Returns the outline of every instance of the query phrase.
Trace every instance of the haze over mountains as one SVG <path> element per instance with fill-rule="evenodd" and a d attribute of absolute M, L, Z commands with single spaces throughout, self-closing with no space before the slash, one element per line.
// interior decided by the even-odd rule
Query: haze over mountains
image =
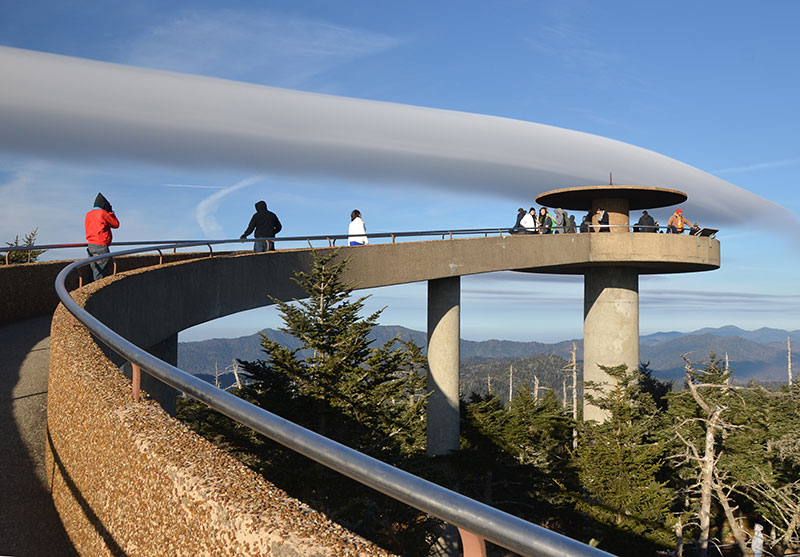
<path fill-rule="evenodd" d="M 750 380 L 766 381 L 787 381 L 787 336 L 797 339 L 792 351 L 793 367 L 798 369 L 800 360 L 800 330 L 788 331 L 779 329 L 763 328 L 753 331 L 747 331 L 734 326 L 725 326 L 718 328 L 705 328 L 686 333 L 674 331 L 656 333 L 640 337 L 640 361 L 649 362 L 654 375 L 661 379 L 682 380 L 684 372 L 684 363 L 680 356 L 686 353 L 693 362 L 706 359 L 711 351 L 722 357 L 727 353 L 736 382 L 744 383 Z M 251 360 L 263 358 L 260 343 L 261 336 L 257 333 L 243 337 L 178 343 L 178 367 L 193 374 L 213 376 L 216 368 L 221 372 L 236 359 Z M 573 340 L 555 343 L 523 342 L 499 340 L 471 341 L 461 339 L 461 362 L 465 364 L 530 357 L 539 354 L 555 354 L 570 360 Z M 398 334 L 424 347 L 426 342 L 426 333 L 398 326 L 379 326 L 372 330 L 376 346 Z M 277 330 L 267 328 L 261 332 L 272 339 L 292 348 L 300 346 L 296 338 Z M 582 357 L 582 339 L 576 339 L 579 362 Z"/>

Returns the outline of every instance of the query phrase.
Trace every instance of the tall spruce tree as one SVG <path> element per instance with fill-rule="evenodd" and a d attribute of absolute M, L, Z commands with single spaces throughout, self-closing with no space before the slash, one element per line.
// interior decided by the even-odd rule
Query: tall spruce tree
<path fill-rule="evenodd" d="M 472 393 L 467 401 L 462 401 L 462 428 L 461 451 L 445 458 L 453 465 L 447 477 L 431 477 L 435 482 L 451 486 L 464 494 L 528 520 L 574 536 L 581 535 L 580 528 L 575 525 L 572 503 L 564 493 L 565 489 L 574 490 L 577 484 L 576 475 L 569 461 L 569 448 L 572 438 L 572 422 L 554 393 L 549 391 L 542 397 L 535 399 L 528 385 L 515 386 L 513 402 L 504 407 L 499 396 L 483 395 Z"/>
<path fill-rule="evenodd" d="M 280 329 L 303 342 L 299 348 L 291 349 L 263 336 L 262 345 L 266 358 L 253 362 L 242 362 L 242 369 L 252 379 L 240 395 L 257 403 L 272 403 L 277 395 L 286 399 L 280 406 L 286 409 L 287 417 L 359 450 L 378 457 L 386 454 L 409 455 L 424 450 L 425 359 L 419 346 L 395 337 L 379 347 L 371 347 L 370 332 L 376 325 L 382 309 L 363 318 L 361 314 L 366 297 L 351 299 L 354 286 L 342 281 L 348 260 L 338 258 L 338 250 L 315 253 L 311 272 L 297 272 L 295 279 L 309 297 L 291 303 L 275 300 L 285 325 Z M 287 408 L 288 402 L 295 410 Z"/>
<path fill-rule="evenodd" d="M 378 347 L 372 347 L 369 335 L 383 310 L 362 317 L 365 297 L 352 299 L 353 286 L 342 279 L 348 260 L 339 257 L 339 250 L 315 252 L 310 272 L 297 272 L 295 278 L 308 297 L 290 302 L 274 300 L 285 323 L 281 330 L 299 339 L 303 345 L 293 350 L 262 336 L 264 359 L 241 363 L 241 372 L 248 377 L 245 385 L 230 392 L 291 421 L 393 465 L 407 468 L 425 452 L 425 358 L 419 345 L 395 338 Z M 435 523 L 414 509 L 377 493 L 212 412 L 190 403 L 182 405 L 183 415 L 193 422 L 194 427 L 218 442 L 272 482 L 352 530 L 399 554 L 423 554 L 430 542 L 428 530 Z"/>
<path fill-rule="evenodd" d="M 604 545 L 624 554 L 638 555 L 658 547 L 671 547 L 674 539 L 669 525 L 671 521 L 670 511 L 673 495 L 663 478 L 663 461 L 666 446 L 654 435 L 662 425 L 663 418 L 650 394 L 643 389 L 643 382 L 639 370 L 629 371 L 625 365 L 614 367 L 600 367 L 616 381 L 612 387 L 586 382 L 586 398 L 607 413 L 608 419 L 604 423 L 585 422 L 580 432 L 575 458 L 584 495 L 577 503 L 577 508 L 607 527 L 602 534 Z"/>

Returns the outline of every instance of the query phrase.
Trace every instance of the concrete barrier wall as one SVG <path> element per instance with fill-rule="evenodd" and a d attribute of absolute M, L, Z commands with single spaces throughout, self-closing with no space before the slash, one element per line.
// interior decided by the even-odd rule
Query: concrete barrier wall
<path fill-rule="evenodd" d="M 81 555 L 263 555 L 294 556 L 388 555 L 283 492 L 167 415 L 156 403 L 133 403 L 131 385 L 105 356 L 86 329 L 60 306 L 54 314 L 51 335 L 51 357 L 48 400 L 47 474 L 53 500 L 72 543 Z M 99 291 L 95 284 L 74 295 L 83 303 Z"/>
<path fill-rule="evenodd" d="M 71 260 L 40 262 L 6 265 L 0 266 L 0 325 L 38 316 L 52 314 L 59 302 L 54 287 L 55 278 L 61 270 L 73 261 Z M 158 255 L 145 254 L 115 258 L 119 272 L 160 263 Z M 198 258 L 204 255 L 197 253 L 179 253 L 177 254 L 164 254 L 163 261 L 167 262 Z M 71 290 L 78 287 L 79 279 L 78 273 L 72 273 L 67 281 L 67 288 Z M 84 282 L 88 282 L 89 272 L 83 268 Z"/>

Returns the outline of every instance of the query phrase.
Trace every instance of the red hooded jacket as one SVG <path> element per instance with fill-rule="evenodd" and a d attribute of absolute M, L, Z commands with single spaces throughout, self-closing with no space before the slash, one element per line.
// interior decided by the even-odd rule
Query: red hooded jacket
<path fill-rule="evenodd" d="M 85 227 L 87 243 L 107 246 L 111 244 L 112 240 L 112 234 L 110 229 L 119 227 L 119 221 L 113 211 L 109 212 L 103 209 L 98 208 L 94 208 L 87 213 L 85 217 Z"/>

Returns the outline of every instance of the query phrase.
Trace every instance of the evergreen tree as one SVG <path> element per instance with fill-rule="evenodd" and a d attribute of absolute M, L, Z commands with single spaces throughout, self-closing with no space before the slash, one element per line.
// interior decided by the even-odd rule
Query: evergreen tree
<path fill-rule="evenodd" d="M 553 391 L 547 391 L 543 398 L 536 400 L 527 384 L 523 384 L 517 391 L 508 408 L 509 420 L 504 436 L 509 451 L 522 464 L 532 465 L 545 474 L 553 475 L 569 463 L 568 449 L 574 424 Z"/>
<path fill-rule="evenodd" d="M 29 250 L 25 251 L 13 251 L 8 253 L 8 264 L 33 262 L 37 261 L 39 256 L 43 254 L 47 250 Z M 6 242 L 6 245 L 10 247 L 29 246 L 34 246 L 38 232 L 38 228 L 34 228 L 31 232 L 25 235 L 21 244 L 20 243 L 19 236 L 16 236 L 14 242 Z M 3 256 L 0 260 L 0 264 L 5 264 L 5 259 Z"/>
<path fill-rule="evenodd" d="M 673 534 L 666 526 L 671 522 L 669 510 L 674 496 L 663 478 L 663 461 L 666 446 L 654 435 L 664 423 L 651 395 L 643 390 L 641 374 L 636 371 L 630 373 L 625 365 L 601 368 L 616 381 L 602 390 L 598 384 L 586 382 L 586 396 L 592 403 L 606 412 L 609 418 L 603 423 L 584 422 L 574 460 L 579 469 L 579 478 L 586 495 L 577 503 L 577 508 L 606 526 L 603 541 L 622 553 L 634 555 L 644 551 L 652 551 L 653 546 L 670 547 L 673 542 Z"/>
<path fill-rule="evenodd" d="M 436 477 L 430 471 L 426 475 L 432 480 L 451 487 L 466 495 L 525 519 L 574 536 L 579 533 L 571 503 L 564 495 L 564 485 L 573 490 L 577 484 L 577 477 L 569 461 L 569 448 L 572 438 L 572 421 L 566 414 L 556 396 L 551 391 L 536 401 L 527 384 L 515 388 L 513 402 L 505 408 L 499 396 L 471 394 L 469 400 L 462 401 L 461 450 L 457 453 L 443 458 L 450 465 Z"/>
<path fill-rule="evenodd" d="M 354 286 L 342 280 L 348 260 L 338 259 L 338 250 L 315 253 L 310 272 L 296 272 L 295 280 L 307 294 L 307 298 L 290 302 L 274 300 L 284 321 L 283 331 L 301 340 L 303 345 L 294 350 L 262 337 L 265 359 L 241 363 L 242 372 L 250 379 L 243 387 L 231 390 L 237 395 L 291 421 L 393 465 L 408 468 L 425 452 L 425 358 L 420 347 L 395 337 L 380 347 L 371 347 L 368 336 L 383 310 L 361 317 L 366 297 L 350 299 Z M 214 413 L 190 403 L 183 405 L 183 415 L 192 419 L 196 429 L 213 438 L 275 484 L 354 531 L 400 554 L 420 554 L 429 543 L 427 530 L 433 523 L 414 509 L 375 492 Z"/>
<path fill-rule="evenodd" d="M 240 395 L 257 403 L 270 401 L 277 394 L 288 397 L 300 415 L 295 417 L 311 428 L 369 454 L 380 456 L 385 453 L 407 455 L 424 450 L 425 359 L 419 346 L 394 338 L 380 347 L 372 348 L 368 336 L 383 310 L 361 318 L 365 297 L 351 300 L 353 286 L 342 281 L 347 260 L 336 261 L 338 250 L 325 253 L 316 252 L 311 272 L 296 272 L 296 281 L 308 295 L 307 299 L 290 303 L 275 300 L 285 324 L 281 329 L 302 341 L 302 346 L 293 350 L 265 337 L 261 340 L 267 359 L 254 362 L 242 362 L 243 370 L 252 380 Z"/>
<path fill-rule="evenodd" d="M 654 377 L 649 362 L 641 362 L 639 366 L 639 386 L 642 391 L 650 394 L 659 410 L 664 411 L 667 409 L 667 404 L 666 395 L 672 391 L 673 385 L 672 381 L 664 381 Z"/>

